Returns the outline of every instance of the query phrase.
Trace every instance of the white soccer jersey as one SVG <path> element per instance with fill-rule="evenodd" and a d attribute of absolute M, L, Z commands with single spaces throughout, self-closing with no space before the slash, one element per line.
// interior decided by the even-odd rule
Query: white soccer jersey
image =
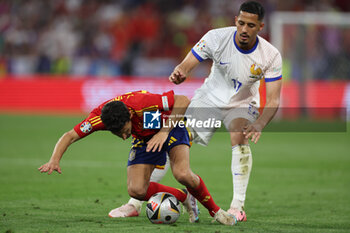
<path fill-rule="evenodd" d="M 198 89 L 194 98 L 200 98 L 205 95 L 205 97 L 209 98 L 216 103 L 218 107 L 246 107 L 250 104 L 260 108 L 260 96 L 259 92 L 260 80 L 264 78 L 266 82 L 276 81 L 282 78 L 282 59 L 278 50 L 263 38 L 258 35 L 256 45 L 249 51 L 243 50 L 239 48 L 234 39 L 237 31 L 236 27 L 224 27 L 226 28 L 215 29 L 208 32 L 202 38 L 192 49 L 193 55 L 200 61 L 207 59 L 211 59 L 213 63 L 210 74 L 206 79 L 203 85 Z"/>

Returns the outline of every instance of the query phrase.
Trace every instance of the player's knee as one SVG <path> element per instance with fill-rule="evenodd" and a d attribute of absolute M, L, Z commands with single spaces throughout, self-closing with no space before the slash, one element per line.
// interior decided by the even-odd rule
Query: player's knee
<path fill-rule="evenodd" d="M 232 145 L 239 144 L 246 144 L 247 140 L 245 139 L 245 135 L 243 134 L 244 126 L 246 126 L 248 124 L 248 120 L 239 118 L 232 121 L 231 122 L 229 126 L 229 130 L 231 139 Z"/>
<path fill-rule="evenodd" d="M 173 174 L 176 180 L 183 185 L 188 186 L 190 186 L 192 182 L 192 178 L 190 170 L 186 169 L 174 169 L 173 172 Z"/>
<path fill-rule="evenodd" d="M 146 189 L 142 187 L 132 186 L 128 186 L 128 193 L 130 197 L 140 200 L 143 200 L 146 195 L 147 191 Z"/>
<path fill-rule="evenodd" d="M 245 136 L 242 131 L 239 131 L 238 129 L 234 129 L 230 131 L 231 144 L 233 145 L 240 144 L 247 144 L 247 138 L 246 140 Z"/>

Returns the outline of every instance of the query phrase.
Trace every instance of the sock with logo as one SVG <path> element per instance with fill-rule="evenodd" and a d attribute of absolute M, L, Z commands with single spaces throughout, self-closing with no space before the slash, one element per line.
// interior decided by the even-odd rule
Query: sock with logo
<path fill-rule="evenodd" d="M 230 208 L 239 209 L 237 210 L 242 211 L 244 207 L 244 203 L 246 198 L 246 193 L 252 166 L 252 156 L 251 151 L 249 145 L 236 145 L 232 147 L 232 161 L 231 168 L 233 180 L 233 199 L 231 203 Z"/>
<path fill-rule="evenodd" d="M 204 182 L 201 177 L 197 175 L 198 176 L 200 180 L 200 184 L 195 188 L 194 189 L 188 188 L 187 189 L 202 205 L 208 209 L 209 213 L 213 218 L 215 214 L 220 208 L 221 207 L 217 206 L 207 188 Z"/>

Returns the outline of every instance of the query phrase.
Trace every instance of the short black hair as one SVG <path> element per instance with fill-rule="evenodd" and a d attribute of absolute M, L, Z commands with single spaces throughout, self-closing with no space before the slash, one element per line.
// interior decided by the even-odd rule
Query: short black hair
<path fill-rule="evenodd" d="M 242 11 L 258 15 L 258 20 L 261 21 L 263 20 L 265 13 L 265 11 L 262 5 L 258 2 L 253 1 L 249 1 L 244 3 L 240 6 L 239 13 Z"/>
<path fill-rule="evenodd" d="M 117 133 L 124 127 L 126 123 L 130 121 L 130 114 L 129 110 L 123 102 L 119 101 L 112 101 L 108 103 L 102 108 L 101 117 L 101 119 L 107 130 L 109 130 L 113 133 Z"/>

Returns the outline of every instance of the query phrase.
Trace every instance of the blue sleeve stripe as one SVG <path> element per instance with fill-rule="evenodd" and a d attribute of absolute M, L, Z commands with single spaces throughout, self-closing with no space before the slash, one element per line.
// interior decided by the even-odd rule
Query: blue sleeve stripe
<path fill-rule="evenodd" d="M 193 48 L 192 47 L 191 51 L 194 56 L 201 62 L 204 60 L 195 52 Z"/>
<path fill-rule="evenodd" d="M 271 82 L 276 81 L 282 79 L 282 75 L 279 76 L 274 78 L 265 78 L 265 82 Z"/>

